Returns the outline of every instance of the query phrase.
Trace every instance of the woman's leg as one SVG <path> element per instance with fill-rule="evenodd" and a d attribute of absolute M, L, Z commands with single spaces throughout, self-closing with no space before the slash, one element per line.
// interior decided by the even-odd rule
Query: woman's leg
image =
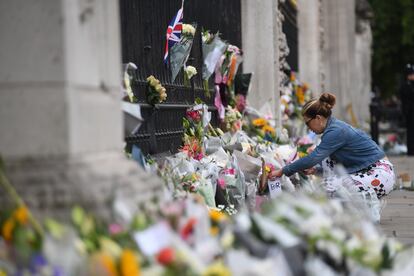
<path fill-rule="evenodd" d="M 390 193 L 394 186 L 395 182 L 395 176 L 393 166 L 388 160 L 383 159 L 378 161 L 374 164 L 365 169 L 353 174 L 351 174 L 351 178 L 355 181 L 360 182 L 372 188 L 376 192 L 378 199 Z"/>

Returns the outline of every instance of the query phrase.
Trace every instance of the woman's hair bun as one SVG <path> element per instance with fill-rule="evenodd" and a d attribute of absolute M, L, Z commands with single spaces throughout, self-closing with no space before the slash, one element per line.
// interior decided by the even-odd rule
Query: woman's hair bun
<path fill-rule="evenodd" d="M 323 93 L 319 98 L 319 102 L 324 105 L 325 105 L 327 109 L 332 109 L 334 106 L 336 102 L 336 96 L 330 93 Z"/>

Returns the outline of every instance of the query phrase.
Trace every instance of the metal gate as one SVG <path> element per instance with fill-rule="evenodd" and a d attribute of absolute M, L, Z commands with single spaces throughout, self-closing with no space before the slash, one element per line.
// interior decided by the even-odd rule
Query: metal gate
<path fill-rule="evenodd" d="M 197 22 L 198 26 L 188 64 L 196 67 L 198 74 L 191 79 L 191 87 L 185 87 L 182 72 L 172 84 L 170 74 L 163 62 L 166 29 L 169 23 L 181 5 L 181 0 L 120 0 L 121 33 L 122 47 L 122 63 L 134 62 L 138 68 L 134 74 L 133 90 L 139 102 L 144 123 L 136 134 L 125 138 L 128 145 L 137 144 L 144 153 L 176 152 L 182 142 L 183 129 L 182 122 L 186 109 L 193 104 L 196 98 L 200 98 L 209 105 L 209 109 L 213 112 L 212 125 L 218 125 L 217 111 L 213 103 L 213 93 L 211 89 L 212 98 L 206 98 L 203 89 L 201 75 L 202 70 L 201 33 L 202 28 L 215 32 L 220 31 L 222 38 L 230 43 L 241 47 L 241 0 L 197 0 L 185 1 L 183 23 Z M 146 79 L 150 74 L 158 78 L 167 90 L 168 97 L 165 103 L 158 105 L 154 108 L 145 102 Z M 213 89 L 213 82 L 209 87 Z"/>

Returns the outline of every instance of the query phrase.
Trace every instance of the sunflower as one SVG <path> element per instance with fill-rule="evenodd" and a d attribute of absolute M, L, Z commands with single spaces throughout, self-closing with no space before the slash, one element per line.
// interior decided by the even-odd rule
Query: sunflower
<path fill-rule="evenodd" d="M 226 213 L 225 215 L 223 212 L 216 210 L 213 209 L 209 211 L 209 215 L 211 220 L 215 222 L 219 222 L 224 221 L 227 219 Z"/>
<path fill-rule="evenodd" d="M 272 133 L 270 134 L 275 134 L 275 129 L 269 125 L 264 125 L 266 126 L 263 126 L 262 130 L 265 132 Z"/>
<path fill-rule="evenodd" d="M 261 127 L 267 124 L 267 121 L 263 118 L 257 118 L 259 119 L 254 119 L 252 122 L 253 125 L 257 127 Z"/>

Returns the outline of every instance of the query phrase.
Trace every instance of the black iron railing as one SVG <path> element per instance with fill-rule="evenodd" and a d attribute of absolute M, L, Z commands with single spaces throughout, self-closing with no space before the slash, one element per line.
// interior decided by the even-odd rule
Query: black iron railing
<path fill-rule="evenodd" d="M 160 153 L 168 151 L 173 152 L 177 151 L 182 142 L 182 119 L 185 115 L 186 109 L 193 104 L 195 99 L 199 98 L 205 102 L 213 113 L 212 124 L 217 126 L 219 122 L 213 99 L 213 82 L 210 80 L 210 90 L 211 98 L 207 98 L 203 89 L 201 76 L 202 68 L 201 36 L 201 28 L 208 29 L 214 32 L 220 31 L 222 38 L 230 43 L 241 47 L 241 5 L 240 0 L 197 0 L 185 1 L 184 10 L 184 23 L 196 22 L 198 26 L 189 60 L 187 64 L 196 67 L 198 73 L 191 81 L 191 87 L 185 87 L 182 71 L 173 83 L 169 72 L 163 61 L 166 29 L 169 23 L 181 5 L 181 0 L 120 0 L 120 5 L 122 52 L 123 63 L 134 62 L 138 68 L 134 74 L 133 90 L 138 100 L 144 122 L 136 134 L 127 136 L 125 139 L 129 146 L 136 143 L 144 153 Z M 150 74 L 158 78 L 167 90 L 168 97 L 165 103 L 155 106 L 148 105 L 145 100 L 146 86 L 146 79 Z"/>

